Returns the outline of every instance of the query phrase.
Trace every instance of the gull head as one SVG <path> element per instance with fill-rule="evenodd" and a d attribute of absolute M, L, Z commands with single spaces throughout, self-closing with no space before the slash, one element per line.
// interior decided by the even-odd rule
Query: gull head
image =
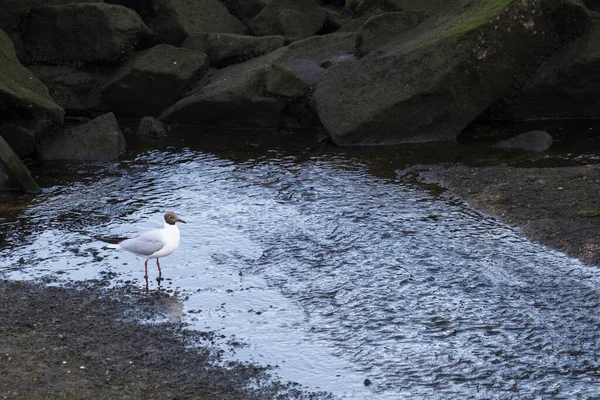
<path fill-rule="evenodd" d="M 166 212 L 164 215 L 164 219 L 167 224 L 171 225 L 175 225 L 177 221 L 178 222 L 185 223 L 187 222 L 180 218 L 179 218 L 177 214 L 174 212 Z"/>

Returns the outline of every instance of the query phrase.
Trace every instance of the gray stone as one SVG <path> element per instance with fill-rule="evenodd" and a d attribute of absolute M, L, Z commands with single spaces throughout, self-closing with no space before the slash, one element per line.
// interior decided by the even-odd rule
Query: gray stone
<path fill-rule="evenodd" d="M 56 136 L 40 142 L 38 146 L 38 152 L 43 160 L 62 160 L 85 161 L 112 161 L 117 159 L 118 155 L 124 151 L 126 144 L 125 139 L 117 121 L 113 113 L 107 113 L 87 123 L 75 126 L 66 127 Z"/>
<path fill-rule="evenodd" d="M 101 96 L 101 90 L 114 71 L 112 68 L 100 67 L 93 68 L 89 66 L 85 67 L 34 65 L 29 67 L 32 72 L 41 79 L 43 83 L 47 86 L 53 99 L 71 115 L 86 115 L 92 113 L 96 114 L 104 109 Z"/>
<path fill-rule="evenodd" d="M 247 22 L 253 18 L 265 7 L 269 0 L 222 0 L 223 4 L 227 7 L 231 14 L 232 14 L 244 22 Z"/>
<path fill-rule="evenodd" d="M 208 66 L 208 62 L 206 54 L 194 50 L 179 48 L 165 44 L 161 44 L 139 54 L 119 70 L 103 89 L 102 94 L 104 101 L 108 107 L 118 114 L 133 116 L 157 115 L 164 109 L 179 100 L 195 81 L 200 78 Z"/>
<path fill-rule="evenodd" d="M 360 28 L 361 38 L 359 47 L 362 54 L 367 54 L 378 48 L 388 44 L 396 37 L 402 33 L 416 27 L 429 17 L 425 12 L 419 11 L 405 11 L 401 12 L 394 12 L 386 13 L 374 16 L 368 19 Z"/>
<path fill-rule="evenodd" d="M 64 111 L 51 97 L 46 86 L 33 74 L 18 61 L 11 39 L 0 29 L 0 111 L 2 118 L 0 125 L 0 132 L 5 138 L 10 146 L 21 156 L 25 156 L 31 153 L 31 141 L 41 135 L 49 134 L 63 123 Z"/>
<path fill-rule="evenodd" d="M 278 35 L 284 35 L 289 40 L 296 40 L 312 36 L 318 32 L 322 27 L 328 16 L 326 12 L 322 10 L 314 0 L 271 0 L 255 18 L 250 21 L 249 25 L 252 32 L 257 36 Z"/>
<path fill-rule="evenodd" d="M 228 65 L 245 61 L 251 58 L 257 57 L 282 47 L 285 43 L 285 36 L 267 36 L 257 37 L 244 35 L 221 33 L 201 33 L 188 37 L 184 42 L 182 47 L 204 52 L 208 55 L 211 64 L 221 68 Z"/>
<path fill-rule="evenodd" d="M 490 119 L 501 120 L 567 119 L 592 119 L 600 118 L 600 80 L 598 76 L 600 65 L 600 18 L 596 17 L 591 30 L 575 40 L 573 44 L 562 49 L 545 62 L 534 75 L 521 89 L 518 93 L 503 98 L 497 102 L 486 112 L 485 117 Z"/>
<path fill-rule="evenodd" d="M 152 28 L 157 43 L 164 43 L 179 46 L 189 36 L 204 32 L 227 33 L 234 33 L 241 34 L 246 32 L 246 26 L 234 16 L 230 12 L 219 0 L 109 0 L 110 2 L 122 4 L 133 9 L 141 15 L 146 23 Z"/>
<path fill-rule="evenodd" d="M 24 17 L 21 30 L 25 55 L 27 63 L 67 64 L 86 62 L 93 62 L 114 63 L 128 58 L 134 50 L 139 41 L 149 33 L 148 28 L 137 14 L 132 10 L 122 6 L 102 3 L 74 3 L 65 5 L 47 6 L 34 9 Z"/>
<path fill-rule="evenodd" d="M 158 120 L 153 117 L 145 116 L 140 122 L 136 131 L 136 136 L 143 138 L 159 138 L 167 136 L 167 132 L 165 124 Z"/>
<path fill-rule="evenodd" d="M 551 147 L 553 140 L 551 135 L 545 131 L 535 130 L 521 134 L 509 139 L 502 141 L 496 144 L 496 148 L 503 149 L 508 149 L 538 152 L 543 152 L 547 150 Z"/>
<path fill-rule="evenodd" d="M 276 128 L 279 124 L 282 110 L 287 106 L 289 97 L 306 95 L 318 81 L 328 65 L 333 65 L 353 58 L 356 45 L 356 34 L 333 34 L 313 37 L 296 42 L 265 55 L 240 64 L 235 64 L 217 71 L 207 84 L 188 97 L 181 100 L 163 112 L 158 119 L 170 124 L 258 128 Z M 274 92 L 269 93 L 268 88 Z"/>

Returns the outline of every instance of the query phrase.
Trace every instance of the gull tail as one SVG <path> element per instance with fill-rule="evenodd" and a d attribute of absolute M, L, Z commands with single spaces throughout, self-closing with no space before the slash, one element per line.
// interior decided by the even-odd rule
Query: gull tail
<path fill-rule="evenodd" d="M 121 242 L 127 238 L 119 237 L 110 237 L 98 236 L 94 236 L 95 239 L 103 242 L 108 243 L 105 247 L 106 248 L 115 249 L 119 249 L 121 248 L 119 244 Z"/>

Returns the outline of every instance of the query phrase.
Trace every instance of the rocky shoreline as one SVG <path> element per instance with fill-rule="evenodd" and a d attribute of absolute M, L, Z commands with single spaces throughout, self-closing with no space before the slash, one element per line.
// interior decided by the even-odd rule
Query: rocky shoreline
<path fill-rule="evenodd" d="M 215 348 L 215 334 L 211 332 L 190 332 L 179 322 L 144 324 L 137 322 L 142 319 L 154 319 L 164 314 L 167 307 L 177 299 L 157 292 L 147 296 L 128 288 L 106 290 L 98 281 L 59 288 L 20 282 L 1 281 L 0 286 L 1 310 L 3 317 L 0 333 L 3 339 L 0 345 L 0 396 L 9 399 L 33 399 L 76 398 L 80 399 L 123 398 L 163 399 L 170 398 L 221 399 L 330 398 L 326 393 L 308 393 L 292 383 L 281 383 L 272 377 L 267 367 L 230 361 L 226 363 L 220 358 L 224 347 Z"/>

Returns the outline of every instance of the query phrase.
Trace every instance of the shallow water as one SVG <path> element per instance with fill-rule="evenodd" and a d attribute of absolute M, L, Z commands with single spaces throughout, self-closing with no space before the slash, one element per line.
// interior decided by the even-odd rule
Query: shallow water
<path fill-rule="evenodd" d="M 45 192 L 20 210 L 18 206 L 0 222 L 5 236 L 0 253 L 2 275 L 12 279 L 51 277 L 55 281 L 109 279 L 112 285 L 143 285 L 143 261 L 130 254 L 107 250 L 93 235 L 121 236 L 160 226 L 162 212 L 175 209 L 189 224 L 181 226 L 182 242 L 179 250 L 162 261 L 165 290 L 181 299 L 182 317 L 196 329 L 217 331 L 241 345 L 229 357 L 273 365 L 281 378 L 296 381 L 314 391 L 329 391 L 343 399 L 592 399 L 600 392 L 600 349 L 599 318 L 600 272 L 573 259 L 523 238 L 519 232 L 479 213 L 457 200 L 437 195 L 403 180 L 395 162 L 383 169 L 355 157 L 357 152 L 336 152 L 325 149 L 282 151 L 273 148 L 220 152 L 208 145 L 147 150 L 111 165 L 57 166 L 40 179 Z M 151 261 L 150 278 L 157 276 Z"/>

